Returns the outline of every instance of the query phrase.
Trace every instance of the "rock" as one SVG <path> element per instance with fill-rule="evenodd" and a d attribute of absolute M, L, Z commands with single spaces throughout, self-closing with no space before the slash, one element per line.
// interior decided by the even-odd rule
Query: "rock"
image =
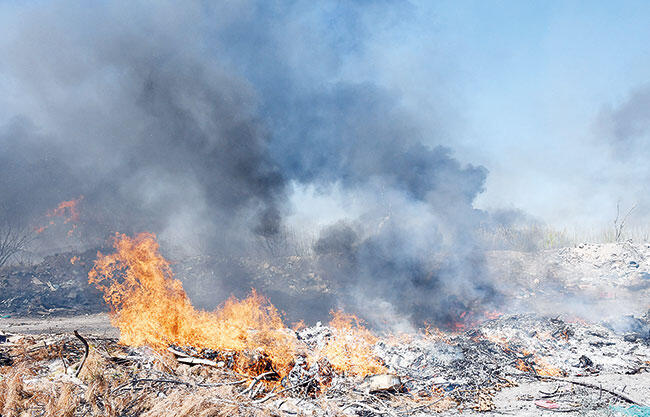
<path fill-rule="evenodd" d="M 594 365 L 592 360 L 588 357 L 586 355 L 582 355 L 579 359 L 579 367 L 584 368 L 592 367 Z"/>
<path fill-rule="evenodd" d="M 13 361 L 9 354 L 4 352 L 0 352 L 0 366 L 11 366 L 13 365 Z"/>
<path fill-rule="evenodd" d="M 623 339 L 627 342 L 636 342 L 643 339 L 644 338 L 640 335 L 636 333 L 630 333 L 625 335 L 624 335 Z"/>
<path fill-rule="evenodd" d="M 401 379 L 398 376 L 389 374 L 379 374 L 375 375 L 367 376 L 360 385 L 361 389 L 367 392 L 390 391 L 395 391 L 399 390 L 402 385 Z"/>

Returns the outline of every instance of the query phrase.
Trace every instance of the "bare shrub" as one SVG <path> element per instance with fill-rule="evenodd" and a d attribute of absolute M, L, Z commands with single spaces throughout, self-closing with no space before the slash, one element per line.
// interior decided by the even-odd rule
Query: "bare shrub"
<path fill-rule="evenodd" d="M 32 233 L 25 227 L 18 225 L 9 221 L 9 219 L 4 216 L 0 220 L 0 269 L 13 257 L 25 249 L 26 247 L 31 241 L 33 237 Z"/>
<path fill-rule="evenodd" d="M 546 226 L 532 225 L 518 226 L 491 226 L 487 225 L 477 229 L 477 237 L 484 247 L 491 250 L 512 250 L 530 252 L 547 249 L 552 249 L 566 246 L 572 244 L 572 240 L 565 231 L 558 231 Z"/>
<path fill-rule="evenodd" d="M 636 208 L 636 204 L 633 205 L 621 219 L 620 214 L 621 216 L 620 207 L 620 201 L 618 201 L 616 207 L 616 217 L 614 221 L 614 230 L 615 234 L 614 241 L 619 242 L 623 236 L 623 232 L 626 222 L 631 214 Z"/>

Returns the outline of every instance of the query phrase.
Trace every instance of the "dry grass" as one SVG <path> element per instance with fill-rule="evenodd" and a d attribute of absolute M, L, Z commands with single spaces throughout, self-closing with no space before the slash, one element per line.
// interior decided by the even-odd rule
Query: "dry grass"
<path fill-rule="evenodd" d="M 80 402 L 80 396 L 75 393 L 75 385 L 68 383 L 64 383 L 60 389 L 58 395 L 53 395 L 47 403 L 45 409 L 45 416 L 50 417 L 73 417 L 76 409 Z"/>
<path fill-rule="evenodd" d="M 156 403 L 152 409 L 142 415 L 144 417 L 192 417 L 196 416 L 205 417 L 210 417 L 239 415 L 239 411 L 237 405 L 219 403 L 216 394 L 207 392 L 207 390 L 201 390 L 193 393 L 179 391 L 173 393 L 163 400 Z"/>
<path fill-rule="evenodd" d="M 103 379 L 103 376 L 107 369 L 108 363 L 96 350 L 91 348 L 87 359 L 78 377 L 83 381 L 87 383 L 93 383 L 97 379 Z"/>
<path fill-rule="evenodd" d="M 558 230 L 547 226 L 529 225 L 528 226 L 512 227 L 503 226 L 482 228 L 477 231 L 478 238 L 484 247 L 493 250 L 512 250 L 528 252 L 574 246 L 583 243 L 611 243 L 616 242 L 616 233 L 613 227 L 600 229 L 566 230 Z M 640 226 L 624 228 L 619 241 L 631 240 L 638 243 L 650 242 L 650 229 Z"/>
<path fill-rule="evenodd" d="M 9 417 L 19 416 L 22 411 L 27 407 L 30 396 L 24 388 L 24 378 L 34 375 L 26 366 L 19 364 L 11 367 L 7 373 L 3 375 L 2 381 L 0 381 L 0 410 L 2 410 L 2 416 Z"/>

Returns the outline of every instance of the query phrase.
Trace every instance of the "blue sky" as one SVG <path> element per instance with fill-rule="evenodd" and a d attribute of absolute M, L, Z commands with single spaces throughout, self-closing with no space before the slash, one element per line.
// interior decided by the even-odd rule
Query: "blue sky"
<path fill-rule="evenodd" d="M 417 3 L 408 17 L 386 32 L 362 59 L 377 64 L 372 70 L 379 82 L 401 93 L 405 102 L 416 108 L 425 122 L 450 124 L 452 133 L 444 141 L 455 150 L 455 156 L 465 162 L 482 164 L 489 169 L 486 192 L 476 200 L 479 207 L 518 207 L 559 227 L 603 227 L 614 218 L 616 201 L 620 198 L 623 205 L 646 204 L 639 195 L 648 191 L 648 168 L 630 166 L 630 161 L 615 161 L 599 136 L 597 122 L 602 109 L 615 108 L 626 101 L 631 93 L 650 82 L 650 3 L 633 1 L 613 2 L 522 1 L 430 2 Z M 646 208 L 637 209 L 639 221 L 644 221 Z M 429 121 L 426 115 L 437 115 Z"/>

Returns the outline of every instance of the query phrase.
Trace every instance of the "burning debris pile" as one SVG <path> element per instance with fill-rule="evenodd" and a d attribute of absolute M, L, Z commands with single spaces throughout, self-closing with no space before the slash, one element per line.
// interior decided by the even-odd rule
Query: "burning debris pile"
<path fill-rule="evenodd" d="M 498 397 L 509 390 L 521 390 L 518 400 L 532 410 L 568 411 L 583 412 L 642 404 L 643 396 L 625 393 L 625 387 L 616 385 L 616 376 L 629 376 L 648 391 L 648 371 L 650 367 L 650 337 L 631 339 L 604 326 L 529 316 L 504 316 L 462 333 L 447 333 L 433 330 L 417 335 L 377 337 L 344 316 L 337 316 L 331 325 L 319 325 L 295 331 L 284 328 L 284 333 L 295 342 L 294 350 L 286 363 L 275 362 L 263 345 L 240 350 L 199 348 L 189 345 L 155 349 L 150 346 L 129 346 L 112 339 L 68 335 L 40 336 L 2 335 L 0 345 L 0 409 L 3 415 L 17 415 L 26 410 L 47 415 L 134 415 L 157 416 L 224 415 L 393 415 L 425 415 L 438 411 L 463 410 L 467 413 L 495 410 Z"/>
<path fill-rule="evenodd" d="M 69 335 L 39 336 L 0 335 L 0 408 L 3 416 L 19 415 L 24 411 L 47 415 L 144 415 L 148 416 L 233 415 L 423 415 L 445 410 L 472 413 L 498 409 L 498 396 L 521 389 L 515 412 L 549 410 L 581 413 L 616 406 L 640 406 L 650 392 L 650 312 L 641 318 L 629 317 L 620 322 L 599 324 L 526 315 L 502 315 L 461 331 L 444 331 L 431 328 L 416 334 L 376 335 L 355 317 L 338 311 L 329 324 L 291 329 L 284 325 L 279 311 L 254 291 L 244 300 L 230 299 L 213 313 L 195 309 L 163 257 L 153 236 L 145 233 L 132 238 L 120 234 L 115 241 L 115 253 L 99 256 L 89 275 L 89 281 L 99 287 L 110 307 L 112 323 L 120 330 L 120 340 Z M 616 382 L 622 377 L 630 378 L 646 391 L 628 393 Z"/>

